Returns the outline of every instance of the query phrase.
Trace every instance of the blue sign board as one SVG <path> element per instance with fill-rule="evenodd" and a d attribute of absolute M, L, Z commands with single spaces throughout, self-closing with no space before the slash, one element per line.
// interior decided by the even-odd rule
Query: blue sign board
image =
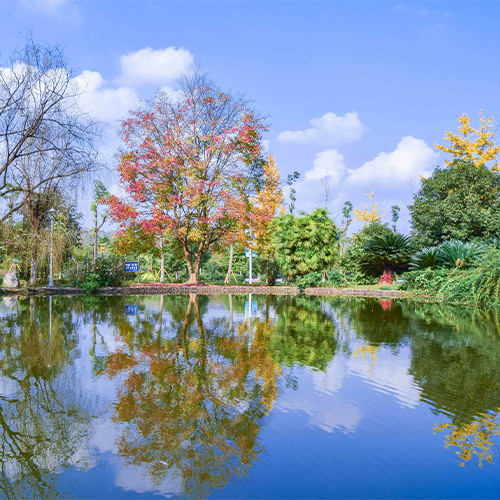
<path fill-rule="evenodd" d="M 138 313 L 138 305 L 125 305 L 124 310 L 124 314 L 129 315 L 137 315 Z"/>
<path fill-rule="evenodd" d="M 125 262 L 124 265 L 124 271 L 127 272 L 139 272 L 139 262 L 137 261 L 135 262 Z"/>
<path fill-rule="evenodd" d="M 245 249 L 245 257 L 249 258 L 250 256 L 250 249 Z M 252 257 L 254 258 L 258 256 L 257 252 L 253 251 L 252 253 Z"/>

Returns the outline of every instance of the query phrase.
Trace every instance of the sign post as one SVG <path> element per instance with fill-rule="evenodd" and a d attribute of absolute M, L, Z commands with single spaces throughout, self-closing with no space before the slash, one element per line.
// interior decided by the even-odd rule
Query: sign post
<path fill-rule="evenodd" d="M 137 272 L 138 282 L 139 284 L 139 261 L 127 261 L 125 262 L 124 263 L 124 272 Z"/>
<path fill-rule="evenodd" d="M 257 252 L 252 251 L 249 249 L 245 249 L 245 257 L 249 258 L 249 284 L 251 284 L 253 283 L 252 276 L 252 258 L 258 256 Z"/>

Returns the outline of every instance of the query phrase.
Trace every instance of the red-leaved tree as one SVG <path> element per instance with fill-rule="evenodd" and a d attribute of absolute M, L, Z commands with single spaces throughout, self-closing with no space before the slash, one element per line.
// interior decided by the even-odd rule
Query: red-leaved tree
<path fill-rule="evenodd" d="M 121 182 L 128 195 L 120 200 L 116 195 L 109 198 L 111 217 L 120 224 L 119 234 L 125 234 L 130 226 L 140 224 L 145 233 L 158 235 L 158 239 L 172 240 L 179 245 L 185 256 L 190 276 L 188 283 L 199 283 L 199 273 L 202 256 L 206 251 L 223 247 L 245 213 L 254 181 L 261 175 L 264 162 L 261 157 L 261 135 L 265 128 L 264 119 L 253 110 L 243 96 L 225 93 L 203 74 L 181 77 L 175 97 L 162 91 L 143 109 L 132 111 L 122 125 L 122 137 L 125 147 L 119 168 Z"/>

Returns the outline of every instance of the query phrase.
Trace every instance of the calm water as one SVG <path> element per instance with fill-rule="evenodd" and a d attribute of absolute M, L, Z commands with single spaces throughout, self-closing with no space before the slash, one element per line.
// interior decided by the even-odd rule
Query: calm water
<path fill-rule="evenodd" d="M 151 498 L 165 497 L 222 498 L 500 498 L 500 320 L 484 312 L 427 304 L 374 299 L 265 297 L 255 296 L 169 296 L 96 298 L 90 301 L 73 298 L 4 299 L 0 307 L 0 489 L 5 498 Z"/>

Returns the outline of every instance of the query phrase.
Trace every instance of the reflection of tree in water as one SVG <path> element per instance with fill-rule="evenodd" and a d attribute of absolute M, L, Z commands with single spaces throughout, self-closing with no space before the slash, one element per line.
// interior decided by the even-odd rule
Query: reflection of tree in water
<path fill-rule="evenodd" d="M 353 358 L 356 359 L 363 357 L 364 362 L 367 362 L 368 355 L 370 359 L 370 367 L 367 373 L 373 377 L 373 370 L 377 363 L 377 352 L 378 348 L 376 346 L 368 345 L 363 345 L 361 346 L 357 346 L 354 351 Z"/>
<path fill-rule="evenodd" d="M 461 465 L 476 455 L 480 465 L 493 460 L 493 452 L 499 453 L 495 441 L 499 435 L 499 427 L 495 420 L 498 414 L 500 405 L 500 378 L 497 373 L 500 362 L 500 351 L 499 316 L 487 311 L 453 307 L 442 304 L 421 304 L 409 301 L 394 302 L 390 311 L 383 309 L 376 299 L 363 299 L 355 301 L 332 299 L 330 303 L 348 317 L 349 324 L 356 332 L 357 336 L 372 346 L 387 345 L 393 349 L 404 344 L 410 346 L 411 362 L 409 372 L 421 390 L 421 399 L 430 405 L 436 414 L 440 413 L 451 418 L 451 422 L 436 426 L 435 430 L 446 433 L 445 447 L 457 450 Z"/>
<path fill-rule="evenodd" d="M 461 467 L 475 455 L 477 456 L 479 468 L 486 461 L 493 464 L 493 450 L 498 448 L 494 440 L 495 437 L 500 436 L 500 427 L 495 420 L 500 412 L 500 408 L 492 414 L 486 414 L 476 417 L 474 422 L 463 424 L 442 424 L 435 427 L 434 431 L 445 432 L 450 431 L 445 440 L 445 449 L 450 447 L 459 449 L 456 453 L 460 459 L 459 463 Z"/>
<path fill-rule="evenodd" d="M 333 358 L 338 348 L 338 340 L 336 327 L 330 316 L 324 311 L 322 301 L 314 298 L 278 297 L 273 300 L 278 315 L 271 344 L 275 361 L 288 366 L 298 363 L 318 369 L 324 370 Z"/>
<path fill-rule="evenodd" d="M 263 449 L 258 440 L 264 417 L 272 408 L 278 394 L 279 366 L 273 362 L 268 348 L 273 328 L 267 323 L 257 320 L 244 322 L 233 328 L 227 318 L 213 319 L 208 326 L 203 323 L 201 308 L 206 306 L 207 299 L 193 295 L 188 297 L 165 298 L 165 307 L 170 314 L 175 337 L 167 337 L 161 333 L 161 322 L 145 324 L 144 317 L 138 324 L 135 338 L 125 337 L 127 348 L 110 356 L 107 372 L 111 377 L 123 371 L 127 372 L 127 377 L 118 395 L 114 419 L 130 424 L 118 441 L 119 452 L 133 465 L 146 465 L 152 482 L 157 487 L 173 473 L 181 480 L 184 494 L 199 498 L 209 493 L 212 488 L 223 487 L 232 477 L 244 475 Z"/>
<path fill-rule="evenodd" d="M 79 454 L 90 436 L 90 423 L 89 402 L 74 389 L 77 384 L 74 373 L 69 368 L 77 354 L 77 326 L 65 301 L 53 300 L 52 326 L 49 322 L 49 300 L 30 298 L 28 308 L 25 300 L 20 303 L 17 317 L 4 318 L 1 323 L 0 348 L 3 354 L 0 361 L 2 393 L 0 400 L 0 488 L 5 498 L 53 498 L 69 495 L 57 481 L 62 467 L 78 466 L 85 467 L 90 459 L 89 455 Z"/>
<path fill-rule="evenodd" d="M 366 298 L 347 299 L 343 297 L 333 297 L 326 299 L 334 312 L 340 315 L 348 323 L 348 328 L 354 330 L 358 339 L 367 342 L 369 346 L 377 347 L 382 345 L 390 348 L 392 352 L 397 353 L 399 347 L 406 342 L 411 331 L 410 321 L 402 308 L 401 302 L 392 301 L 390 309 L 385 302 L 378 299 Z"/>
<path fill-rule="evenodd" d="M 410 372 L 422 389 L 422 399 L 431 401 L 436 411 L 451 416 L 452 423 L 437 430 L 451 429 L 445 440 L 446 447 L 458 446 L 461 451 L 459 457 L 467 462 L 474 454 L 478 456 L 480 465 L 486 460 L 491 462 L 492 439 L 498 435 L 498 427 L 494 420 L 500 405 L 500 378 L 498 374 L 500 347 L 500 340 L 466 343 L 457 338 L 454 343 L 445 337 L 438 339 L 415 336 L 412 341 L 412 358 Z"/>

